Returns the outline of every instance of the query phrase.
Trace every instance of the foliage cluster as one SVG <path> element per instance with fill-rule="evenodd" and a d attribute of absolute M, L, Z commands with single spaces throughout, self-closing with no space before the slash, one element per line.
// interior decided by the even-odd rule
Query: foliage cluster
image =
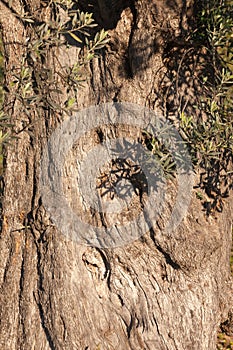
<path fill-rule="evenodd" d="M 25 44 L 24 54 L 19 65 L 15 66 L 12 71 L 12 79 L 5 89 L 12 96 L 12 100 L 19 106 L 19 114 L 27 114 L 29 121 L 29 126 L 35 108 L 41 107 L 47 110 L 62 114 L 66 113 L 70 114 L 75 107 L 78 98 L 77 94 L 79 89 L 87 77 L 85 70 L 86 65 L 97 55 L 98 50 L 102 49 L 108 41 L 107 32 L 103 29 L 99 31 L 96 30 L 97 25 L 94 21 L 92 14 L 79 11 L 77 7 L 77 1 L 65 0 L 52 0 L 42 4 L 46 6 L 53 17 L 43 22 L 34 17 L 34 13 L 24 12 L 17 14 L 13 6 L 13 2 L 9 1 L 8 6 L 19 21 L 23 23 L 26 28 L 31 27 L 30 35 Z M 11 140 L 14 134 L 14 127 L 9 121 L 12 105 L 4 105 L 4 113 L 2 109 L 3 99 L 3 91 L 1 88 L 0 93 L 1 102 L 0 115 L 0 125 L 1 129 L 0 140 L 0 147 L 1 165 L 2 163 L 2 147 Z M 77 49 L 77 54 L 76 61 L 71 65 L 66 64 L 59 62 L 49 67 L 44 63 L 52 50 L 59 49 L 68 50 L 75 46 Z M 63 85 L 65 87 L 67 99 L 57 102 L 57 95 L 62 92 L 58 87 Z M 1 68 L 0 73 L 1 84 L 3 81 L 3 49 L 1 46 L 0 64 Z"/>
<path fill-rule="evenodd" d="M 196 29 L 192 28 L 192 32 L 187 33 L 186 41 L 182 37 L 182 42 L 197 51 L 196 55 L 206 53 L 205 65 L 206 75 L 199 77 L 203 92 L 202 96 L 198 95 L 195 115 L 188 115 L 185 109 L 178 108 L 179 132 L 188 148 L 196 171 L 200 174 L 200 181 L 197 192 L 197 196 L 202 202 L 208 215 L 216 211 L 222 211 L 223 203 L 224 198 L 228 196 L 232 187 L 233 169 L 233 0 L 205 0 L 201 2 L 197 2 L 198 8 L 196 15 Z M 173 176 L 176 172 L 175 162 L 164 145 L 151 135 L 146 135 L 146 141 L 147 147 L 159 161 L 166 176 Z M 172 67 L 172 69 L 177 69 L 177 75 L 181 65 L 184 64 L 185 56 L 182 56 Z M 167 91 L 162 104 L 166 115 L 166 103 Z M 178 94 L 177 88 L 178 84 L 177 82 L 176 93 Z"/>
<path fill-rule="evenodd" d="M 216 209 L 222 211 L 222 198 L 227 197 L 232 186 L 233 140 L 233 33 L 233 0 L 206 0 L 202 2 L 200 11 L 197 17 L 197 29 L 192 35 L 192 40 L 205 48 L 209 58 L 211 58 L 213 75 L 210 80 L 208 76 L 203 76 L 203 84 L 208 92 L 201 100 L 200 104 L 196 106 L 198 110 L 202 112 L 203 118 L 198 120 L 192 116 L 188 116 L 183 113 L 180 114 L 180 131 L 190 150 L 194 164 L 203 170 L 201 178 L 200 185 L 208 195 L 210 202 L 207 203 L 207 213 Z"/>

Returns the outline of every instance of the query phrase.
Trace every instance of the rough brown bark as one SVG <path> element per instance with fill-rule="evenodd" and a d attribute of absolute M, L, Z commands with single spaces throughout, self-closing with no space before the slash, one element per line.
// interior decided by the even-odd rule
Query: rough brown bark
<path fill-rule="evenodd" d="M 42 148 L 48 136 L 59 122 L 59 114 L 36 106 L 29 116 L 21 113 L 19 104 L 15 103 L 9 94 L 6 108 L 10 110 L 18 133 L 28 122 L 28 127 L 19 133 L 19 137 L 7 150 L 2 217 L 1 250 L 1 350 L 26 349 L 80 349 L 84 350 L 111 349 L 147 349 L 154 350 L 215 349 L 217 326 L 226 318 L 230 305 L 231 280 L 230 276 L 229 259 L 231 240 L 232 200 L 226 201 L 223 213 L 207 217 L 194 193 L 188 213 L 177 231 L 168 238 L 159 234 L 159 229 L 168 219 L 170 212 L 169 204 L 160 219 L 159 226 L 136 241 L 126 246 L 113 249 L 102 249 L 80 245 L 64 237 L 48 218 L 42 202 L 39 187 L 40 160 Z M 106 51 L 89 65 L 90 78 L 78 95 L 78 105 L 80 109 L 93 104 L 110 101 L 127 101 L 154 108 L 161 103 L 161 96 L 165 95 L 171 111 L 184 103 L 187 109 L 191 107 L 199 90 L 198 81 L 192 73 L 195 67 L 196 75 L 200 74 L 202 58 L 200 53 L 181 42 L 188 27 L 193 6 L 193 1 L 145 1 L 129 2 L 127 9 L 119 3 L 115 27 L 110 32 L 111 41 Z M 6 57 L 6 83 L 12 81 L 11 72 L 25 50 L 25 40 L 31 33 L 31 29 L 23 23 L 0 0 L 1 21 Z M 62 62 L 73 59 L 76 51 L 73 47 L 65 56 L 63 50 L 49 53 L 43 64 L 47 67 L 54 63 L 54 55 Z M 23 1 L 38 20 L 45 20 L 49 14 L 45 5 L 41 11 L 39 1 Z M 103 25 L 110 26 L 106 8 L 99 8 L 95 18 Z M 176 65 L 173 57 L 188 57 L 188 65 Z M 21 1 L 14 1 L 13 8 L 19 13 L 22 8 Z M 171 65 L 177 72 L 176 84 L 173 79 Z M 171 183 L 170 193 L 176 192 L 175 185 Z M 182 92 L 174 91 L 179 83 Z M 86 9 L 85 2 L 79 1 L 82 6 Z M 65 95 L 56 97 L 65 100 Z"/>

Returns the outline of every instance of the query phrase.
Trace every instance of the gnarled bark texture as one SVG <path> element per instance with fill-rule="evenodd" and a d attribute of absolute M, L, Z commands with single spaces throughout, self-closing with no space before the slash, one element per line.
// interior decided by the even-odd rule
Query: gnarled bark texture
<path fill-rule="evenodd" d="M 40 160 L 42 148 L 51 132 L 60 122 L 59 113 L 37 106 L 27 115 L 18 103 L 9 92 L 5 109 L 10 111 L 19 137 L 7 151 L 2 214 L 1 251 L 1 311 L 0 342 L 2 350 L 57 349 L 101 350 L 114 349 L 186 350 L 215 349 L 217 326 L 226 319 L 230 304 L 231 284 L 229 262 L 231 239 L 232 201 L 226 200 L 223 212 L 207 218 L 194 191 L 189 211 L 176 232 L 169 237 L 160 235 L 159 230 L 169 218 L 170 206 L 161 215 L 159 225 L 138 240 L 126 246 L 110 249 L 103 249 L 81 245 L 64 237 L 49 219 L 41 201 L 39 186 Z M 115 101 L 125 101 L 154 108 L 166 99 L 164 106 L 172 112 L 180 106 L 190 111 L 199 91 L 198 76 L 202 73 L 203 53 L 184 42 L 183 38 L 191 22 L 194 1 L 148 1 L 106 1 L 93 2 L 95 7 L 87 7 L 85 0 L 79 3 L 80 9 L 93 11 L 100 25 L 110 29 L 110 42 L 100 57 L 93 60 L 89 66 L 88 79 L 78 94 L 78 109 L 102 102 Z M 27 23 L 22 21 L 6 6 L 5 1 L 0 1 L 1 22 L 6 61 L 6 83 L 12 81 L 11 73 L 23 55 L 28 41 L 33 36 L 33 30 Z M 27 0 L 23 2 L 16 0 L 11 4 L 15 12 L 20 13 L 23 7 L 40 21 L 49 20 L 51 15 L 45 2 Z M 48 53 L 41 64 L 45 67 L 58 64 L 68 64 L 75 59 L 75 49 L 57 48 Z M 66 99 L 64 86 L 64 96 L 57 95 L 57 103 Z M 170 193 L 176 194 L 175 184 L 170 183 Z M 35 71 L 34 63 L 29 62 Z"/>

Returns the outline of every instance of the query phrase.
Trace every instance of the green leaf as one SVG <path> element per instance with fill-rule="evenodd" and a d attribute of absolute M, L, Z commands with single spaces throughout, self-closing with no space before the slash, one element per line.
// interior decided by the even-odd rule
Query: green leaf
<path fill-rule="evenodd" d="M 69 33 L 74 40 L 80 43 L 82 43 L 82 41 L 78 36 L 71 32 L 69 32 Z"/>
<path fill-rule="evenodd" d="M 76 100 L 75 98 L 69 98 L 67 102 L 67 108 L 71 108 L 74 104 Z"/>

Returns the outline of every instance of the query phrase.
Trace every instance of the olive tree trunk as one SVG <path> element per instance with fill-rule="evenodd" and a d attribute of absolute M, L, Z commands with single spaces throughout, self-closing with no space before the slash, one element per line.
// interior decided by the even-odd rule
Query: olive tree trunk
<path fill-rule="evenodd" d="M 67 99 L 67 89 L 58 78 L 57 83 L 62 93 L 43 91 L 43 99 L 47 99 L 47 105 L 36 102 L 27 109 L 15 94 L 17 84 L 12 83 L 16 79 L 12 74 L 26 56 L 25 65 L 31 69 L 34 75 L 34 90 L 36 84 L 42 89 L 49 76 L 41 76 L 51 67 L 59 71 L 59 65 L 68 65 L 74 62 L 78 48 L 55 47 L 45 54 L 39 62 L 24 54 L 34 34 L 33 25 L 18 16 L 30 18 L 30 15 L 40 23 L 52 20 L 54 15 L 47 1 L 15 1 L 10 4 L 6 1 L 0 1 L 1 22 L 5 52 L 6 85 L 9 90 L 5 98 L 5 110 L 11 117 L 18 138 L 6 150 L 2 211 L 1 252 L 0 276 L 1 280 L 1 311 L 0 342 L 2 350 L 55 349 L 103 350 L 114 349 L 186 350 L 215 349 L 217 327 L 226 319 L 231 305 L 230 295 L 232 284 L 230 275 L 229 258 L 231 242 L 232 199 L 225 200 L 223 212 L 207 216 L 194 190 L 188 212 L 175 233 L 168 236 L 159 235 L 159 228 L 166 224 L 171 211 L 169 203 L 159 219 L 158 225 L 130 244 L 114 248 L 100 248 L 81 244 L 64 236 L 50 218 L 43 204 L 39 185 L 41 156 L 43 148 L 50 134 L 61 123 L 61 114 L 48 98 L 60 105 Z M 110 42 L 97 58 L 93 59 L 86 70 L 87 79 L 78 92 L 78 109 L 109 101 L 129 102 L 154 109 L 161 105 L 172 113 L 183 104 L 189 112 L 201 90 L 198 81 L 204 59 L 202 53 L 184 42 L 183 38 L 191 25 L 194 6 L 193 1 L 158 1 L 139 0 L 135 1 L 98 1 L 88 6 L 85 1 L 78 2 L 82 11 L 93 11 L 99 25 L 109 30 Z M 171 197 L 176 193 L 176 183 L 172 180 L 169 184 Z M 98 132 L 91 135 L 89 145 L 94 145 Z M 84 142 L 78 145 L 78 153 L 85 152 Z M 97 224 L 101 226 L 101 218 L 96 217 Z M 135 132 L 128 130 L 133 138 Z M 197 174 L 195 184 L 199 181 Z"/>

